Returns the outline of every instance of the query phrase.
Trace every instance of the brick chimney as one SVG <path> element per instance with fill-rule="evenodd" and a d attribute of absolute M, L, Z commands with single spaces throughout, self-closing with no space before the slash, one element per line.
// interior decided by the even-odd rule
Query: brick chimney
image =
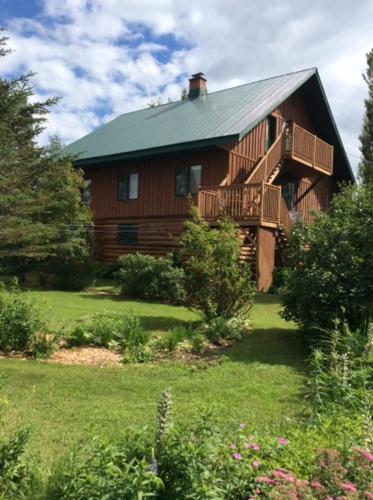
<path fill-rule="evenodd" d="M 207 90 L 206 81 L 207 81 L 204 77 L 204 73 L 200 72 L 200 73 L 193 74 L 191 78 L 189 80 L 189 89 L 188 98 L 190 99 L 194 99 L 207 94 Z"/>

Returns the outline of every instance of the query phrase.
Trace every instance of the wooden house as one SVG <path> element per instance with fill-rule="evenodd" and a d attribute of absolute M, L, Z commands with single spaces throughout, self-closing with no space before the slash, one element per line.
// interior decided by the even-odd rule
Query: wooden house
<path fill-rule="evenodd" d="M 242 243 L 241 260 L 249 261 L 256 276 L 258 289 L 265 290 L 270 286 L 277 250 L 290 230 L 295 219 L 311 220 L 313 210 L 326 209 L 339 181 L 354 181 L 353 175 L 325 95 L 317 70 L 312 68 L 211 93 L 207 92 L 205 76 L 200 72 L 191 78 L 188 99 L 124 114 L 68 146 L 67 151 L 77 155 L 75 164 L 84 170 L 86 185 L 85 195 L 90 201 L 94 213 L 96 234 L 102 262 L 111 262 L 124 253 L 141 252 L 157 256 L 163 255 L 174 249 L 188 214 L 191 200 L 197 205 L 202 216 L 213 225 L 220 216 L 229 215 L 236 221 Z"/>

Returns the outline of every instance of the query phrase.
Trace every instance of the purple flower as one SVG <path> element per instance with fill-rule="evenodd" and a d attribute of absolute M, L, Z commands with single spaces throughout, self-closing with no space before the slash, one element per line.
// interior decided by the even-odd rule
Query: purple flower
<path fill-rule="evenodd" d="M 252 467 L 255 469 L 259 469 L 261 465 L 261 462 L 257 460 L 256 460 L 252 462 Z"/>
<path fill-rule="evenodd" d="M 355 450 L 364 458 L 369 462 L 373 462 L 373 454 L 366 450 L 359 449 Z"/>
<path fill-rule="evenodd" d="M 149 465 L 148 470 L 153 473 L 157 475 L 158 473 L 158 468 L 157 461 L 153 458 L 150 464 Z"/>
<path fill-rule="evenodd" d="M 282 446 L 284 446 L 288 444 L 288 442 L 284 437 L 280 437 L 278 440 L 278 444 Z"/>
<path fill-rule="evenodd" d="M 251 449 L 254 451 L 260 451 L 260 446 L 257 444 L 255 443 L 251 445 Z"/>
<path fill-rule="evenodd" d="M 317 481 L 311 481 L 311 488 L 316 489 L 314 490 L 318 490 L 323 489 L 323 486 Z"/>
<path fill-rule="evenodd" d="M 233 453 L 232 455 L 232 459 L 233 458 L 236 460 L 240 460 L 242 457 L 240 453 Z"/>
<path fill-rule="evenodd" d="M 277 484 L 276 483 L 276 481 L 266 476 L 260 476 L 256 478 L 256 482 L 259 483 L 273 485 Z"/>

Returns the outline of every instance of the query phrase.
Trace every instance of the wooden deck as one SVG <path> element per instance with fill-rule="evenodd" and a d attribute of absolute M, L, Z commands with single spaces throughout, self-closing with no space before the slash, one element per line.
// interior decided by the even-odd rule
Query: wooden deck
<path fill-rule="evenodd" d="M 285 152 L 286 157 L 326 175 L 331 176 L 333 173 L 333 163 L 334 147 L 322 140 L 318 137 L 299 126 L 295 123 L 293 123 L 290 128 L 289 134 L 286 139 Z"/>
<path fill-rule="evenodd" d="M 264 182 L 259 183 L 248 184 L 241 184 L 226 186 L 205 186 L 200 188 L 198 195 L 197 203 L 201 216 L 209 220 L 214 220 L 220 217 L 227 216 L 231 217 L 239 222 L 255 225 L 261 225 L 271 227 L 276 227 L 280 222 L 281 188 Z"/>

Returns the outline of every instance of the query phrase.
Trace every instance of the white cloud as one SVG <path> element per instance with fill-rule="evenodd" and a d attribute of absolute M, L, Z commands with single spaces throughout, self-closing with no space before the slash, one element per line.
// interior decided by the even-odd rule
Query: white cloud
<path fill-rule="evenodd" d="M 357 8 L 355 0 L 334 1 L 274 0 L 265 3 L 252 0 L 213 0 L 181 2 L 177 0 L 50 0 L 44 0 L 42 13 L 34 19 L 14 19 L 9 21 L 9 32 L 15 53 L 5 59 L 0 71 L 4 74 L 16 73 L 22 70 L 32 70 L 38 73 L 34 80 L 38 95 L 61 95 L 62 100 L 51 113 L 48 130 L 51 135 L 58 131 L 63 140 L 67 142 L 78 138 L 110 117 L 145 106 L 150 99 L 159 96 L 165 101 L 167 97 L 176 98 L 180 95 L 180 76 L 186 77 L 197 70 L 206 72 L 210 91 L 265 77 L 313 66 L 318 66 L 336 120 L 353 164 L 357 164 L 358 148 L 358 136 L 361 126 L 366 87 L 360 75 L 365 69 L 365 53 L 372 47 L 371 20 L 373 16 L 373 0 L 361 0 Z M 178 47 L 167 46 L 161 35 L 171 35 L 182 44 Z"/>

